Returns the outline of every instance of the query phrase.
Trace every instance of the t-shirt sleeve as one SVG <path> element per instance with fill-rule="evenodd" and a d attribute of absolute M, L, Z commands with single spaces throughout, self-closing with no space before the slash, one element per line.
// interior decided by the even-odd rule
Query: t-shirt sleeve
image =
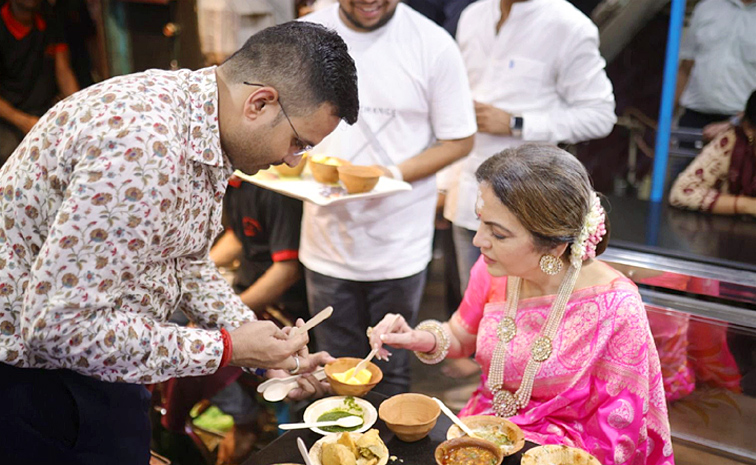
<path fill-rule="evenodd" d="M 269 232 L 269 241 L 271 257 L 274 262 L 277 262 L 298 259 L 298 254 L 300 239 L 302 212 L 302 202 L 298 200 L 278 194 L 272 194 L 271 199 L 271 203 L 275 205 L 268 209 L 267 228 Z"/>
<path fill-rule="evenodd" d="M 470 279 L 461 304 L 453 317 L 463 328 L 471 334 L 477 334 L 479 325 L 483 315 L 484 307 L 486 303 L 491 284 L 491 277 L 481 255 L 474 265 L 470 273 Z"/>
<path fill-rule="evenodd" d="M 429 97 L 431 121 L 435 137 L 441 140 L 461 139 L 474 134 L 477 130 L 473 102 L 465 67 L 459 49 L 451 38 L 444 36 L 449 42 L 434 59 L 431 69 Z"/>
<path fill-rule="evenodd" d="M 45 38 L 46 44 L 45 51 L 48 55 L 53 56 L 58 53 L 69 50 L 69 46 L 66 40 L 63 27 L 60 20 L 56 17 L 51 16 L 46 19 L 46 28 L 45 32 L 46 34 Z"/>

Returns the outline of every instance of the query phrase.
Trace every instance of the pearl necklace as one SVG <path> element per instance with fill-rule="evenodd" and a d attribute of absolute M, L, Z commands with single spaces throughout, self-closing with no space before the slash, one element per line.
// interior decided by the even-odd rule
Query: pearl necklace
<path fill-rule="evenodd" d="M 509 277 L 507 285 L 507 308 L 505 317 L 501 320 L 497 327 L 498 341 L 493 354 L 488 375 L 487 386 L 493 395 L 493 409 L 497 416 L 504 417 L 509 417 L 514 415 L 529 403 L 535 378 L 543 362 L 547 360 L 552 354 L 552 341 L 565 313 L 567 303 L 575 285 L 581 267 L 570 266 L 570 267 L 560 286 L 540 336 L 534 341 L 530 348 L 530 356 L 519 388 L 514 394 L 503 388 L 503 380 L 504 370 L 507 354 L 507 345 L 516 336 L 516 328 L 515 319 L 522 282 L 520 277 Z"/>

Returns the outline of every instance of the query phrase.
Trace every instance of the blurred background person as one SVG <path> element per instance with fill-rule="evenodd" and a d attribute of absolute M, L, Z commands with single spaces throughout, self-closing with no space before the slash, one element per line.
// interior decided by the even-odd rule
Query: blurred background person
<path fill-rule="evenodd" d="M 756 91 L 752 91 L 747 101 L 740 124 L 726 131 L 707 144 L 701 152 L 683 172 L 676 178 L 669 195 L 670 204 L 676 207 L 727 215 L 745 215 L 756 216 L 756 145 L 754 141 L 756 134 Z"/>
<path fill-rule="evenodd" d="M 8 0 L 0 8 L 0 167 L 40 118 L 55 102 L 58 96 L 67 97 L 80 89 L 71 66 L 69 47 L 65 40 L 64 33 L 59 22 L 52 16 L 42 14 L 42 0 Z"/>

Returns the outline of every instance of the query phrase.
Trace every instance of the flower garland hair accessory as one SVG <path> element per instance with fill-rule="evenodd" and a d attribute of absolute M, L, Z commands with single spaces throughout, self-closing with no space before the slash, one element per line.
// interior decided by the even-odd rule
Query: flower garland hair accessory
<path fill-rule="evenodd" d="M 606 215 L 598 197 L 595 192 L 591 192 L 591 209 L 586 216 L 583 227 L 577 239 L 571 246 L 571 254 L 570 258 L 572 266 L 576 267 L 584 261 L 596 257 L 596 248 L 606 233 L 605 219 Z"/>

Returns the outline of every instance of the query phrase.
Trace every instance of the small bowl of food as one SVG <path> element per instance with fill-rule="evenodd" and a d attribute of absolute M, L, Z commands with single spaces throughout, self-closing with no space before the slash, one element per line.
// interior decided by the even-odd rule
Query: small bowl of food
<path fill-rule="evenodd" d="M 499 465 L 503 462 L 504 455 L 501 449 L 496 445 L 486 440 L 465 436 L 445 441 L 438 446 L 435 451 L 435 457 L 437 465 Z"/>
<path fill-rule="evenodd" d="M 324 370 L 328 381 L 335 394 L 345 396 L 349 396 L 362 397 L 375 387 L 383 379 L 383 374 L 379 367 L 372 362 L 368 362 L 365 368 L 358 373 L 354 375 L 354 368 L 362 359 L 350 357 L 343 357 L 325 365 Z"/>
<path fill-rule="evenodd" d="M 601 465 L 597 459 L 587 452 L 581 449 L 560 445 L 543 445 L 531 449 L 525 452 L 521 459 L 521 465 Z"/>
<path fill-rule="evenodd" d="M 524 447 L 525 439 L 522 431 L 517 425 L 510 421 L 500 417 L 489 415 L 474 415 L 476 416 L 461 417 L 460 420 L 471 429 L 474 434 L 479 438 L 487 440 L 496 444 L 501 448 L 504 456 L 509 456 L 519 451 Z M 446 439 L 452 439 L 460 437 L 467 437 L 463 431 L 456 425 L 452 425 L 447 431 Z"/>
<path fill-rule="evenodd" d="M 346 465 L 363 464 L 386 465 L 389 460 L 389 451 L 385 444 L 380 437 L 377 429 L 372 429 L 364 433 L 349 432 L 325 436 L 313 444 L 308 453 L 312 465 Z"/>
<path fill-rule="evenodd" d="M 305 409 L 303 416 L 303 421 L 307 423 L 336 420 L 343 417 L 350 416 L 356 416 L 362 418 L 362 424 L 354 427 L 341 427 L 337 426 L 325 427 L 314 427 L 310 428 L 312 431 L 322 435 L 327 435 L 340 432 L 354 432 L 358 433 L 366 431 L 377 421 L 378 415 L 376 410 L 371 403 L 364 399 L 347 396 L 333 396 L 324 398 L 314 402 Z"/>
<path fill-rule="evenodd" d="M 304 155 L 300 160 L 299 164 L 294 167 L 291 167 L 285 163 L 279 165 L 275 165 L 274 167 L 276 171 L 280 176 L 285 177 L 300 177 L 307 163 L 307 155 Z"/>
<path fill-rule="evenodd" d="M 379 418 L 383 420 L 391 431 L 401 440 L 405 442 L 416 442 L 428 435 L 435 425 L 440 412 L 438 404 L 431 398 L 422 394 L 408 393 L 393 396 L 382 403 L 379 408 Z"/>
<path fill-rule="evenodd" d="M 314 179 L 318 182 L 328 184 L 333 184 L 339 182 L 339 175 L 337 170 L 339 166 L 351 165 L 351 162 L 339 158 L 320 155 L 315 155 L 310 157 L 309 164 Z"/>
<path fill-rule="evenodd" d="M 337 167 L 339 178 L 349 194 L 365 193 L 371 191 L 377 184 L 381 175 L 383 175 L 383 171 L 377 167 L 371 166 L 366 166 L 346 165 Z"/>

